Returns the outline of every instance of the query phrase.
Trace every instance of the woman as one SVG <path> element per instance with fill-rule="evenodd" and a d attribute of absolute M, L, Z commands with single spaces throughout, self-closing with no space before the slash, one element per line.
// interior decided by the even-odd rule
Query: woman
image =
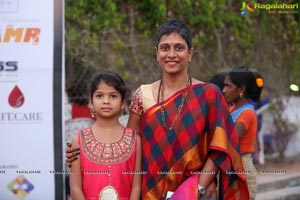
<path fill-rule="evenodd" d="M 230 174 L 229 171 L 243 170 L 242 163 L 238 150 L 238 143 L 232 122 L 223 96 L 215 86 L 193 79 L 188 73 L 188 65 L 191 61 L 193 55 L 192 40 L 192 35 L 187 25 L 177 20 L 171 20 L 162 25 L 158 31 L 156 42 L 156 58 L 162 70 L 162 79 L 148 85 L 141 85 L 133 96 L 128 126 L 140 131 L 142 137 L 143 159 L 143 170 L 148 172 L 143 178 L 142 189 L 143 199 L 162 199 L 173 192 L 171 199 L 196 199 L 198 194 L 207 197 L 216 196 L 215 176 L 219 169 L 221 178 L 218 199 L 248 199 L 248 193 L 245 183 L 245 175 L 234 173 Z M 189 191 L 190 186 L 194 186 L 195 190 Z M 190 198 L 186 195 L 195 195 Z"/>
<path fill-rule="evenodd" d="M 232 120 L 222 93 L 212 84 L 208 84 L 192 78 L 188 73 L 188 65 L 191 61 L 193 55 L 192 40 L 192 34 L 187 25 L 178 20 L 170 20 L 161 26 L 157 33 L 156 46 L 156 58 L 162 70 L 162 79 L 148 85 L 141 85 L 136 91 L 131 102 L 128 127 L 139 130 L 142 138 L 143 170 L 148 173 L 143 174 L 142 183 L 142 198 L 160 200 L 169 198 L 174 199 L 197 199 L 201 198 L 222 199 L 249 199 L 249 195 L 244 174 L 235 172 L 244 170 L 240 155 L 237 137 Z M 220 171 L 220 184 L 216 189 L 216 175 Z M 68 154 L 69 159 L 71 154 Z"/>
<path fill-rule="evenodd" d="M 250 71 L 250 69 L 243 67 L 236 67 L 231 70 L 225 78 L 224 82 L 225 86 L 223 90 L 224 95 L 227 101 L 231 105 L 230 109 L 235 125 L 236 130 L 238 135 L 242 157 L 244 167 L 246 171 L 247 182 L 250 194 L 250 199 L 255 199 L 256 194 L 257 190 L 256 179 L 256 170 L 253 161 L 252 155 L 255 151 L 254 144 L 255 146 L 257 133 L 258 121 L 254 108 L 249 102 L 250 99 L 256 102 L 259 102 L 262 89 L 263 83 L 262 77 L 256 73 L 255 74 Z"/>

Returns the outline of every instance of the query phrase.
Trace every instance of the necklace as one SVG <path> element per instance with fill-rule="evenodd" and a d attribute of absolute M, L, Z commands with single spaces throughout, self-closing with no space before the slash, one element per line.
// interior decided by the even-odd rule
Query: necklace
<path fill-rule="evenodd" d="M 164 96 L 164 91 L 163 80 L 162 78 L 159 87 L 157 103 L 158 102 L 160 103 L 160 107 L 163 124 L 165 128 L 169 131 L 173 129 L 173 127 L 178 119 L 178 118 L 181 114 L 184 104 L 185 104 L 188 92 L 188 89 L 191 84 L 191 76 L 189 76 L 188 79 L 186 86 L 185 91 L 183 95 L 180 103 L 177 109 L 177 112 L 174 119 L 169 126 L 168 124 L 167 124 L 165 116 L 165 110 L 163 106 Z"/>

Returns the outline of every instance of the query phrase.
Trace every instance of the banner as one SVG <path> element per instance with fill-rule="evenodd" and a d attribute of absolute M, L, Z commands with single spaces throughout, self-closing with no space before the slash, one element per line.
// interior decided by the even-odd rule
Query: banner
<path fill-rule="evenodd" d="M 62 164 L 64 159 L 62 155 L 62 97 L 63 73 L 62 62 L 63 58 L 62 31 L 62 2 L 57 0 L 0 0 L 0 135 L 1 139 L 0 146 L 0 199 L 12 200 L 17 199 L 23 200 L 38 199 L 63 199 L 63 176 L 59 176 L 56 172 L 63 169 Z"/>

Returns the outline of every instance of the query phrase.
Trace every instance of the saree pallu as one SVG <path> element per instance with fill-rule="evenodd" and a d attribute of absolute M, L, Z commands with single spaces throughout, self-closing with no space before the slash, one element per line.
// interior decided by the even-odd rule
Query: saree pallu
<path fill-rule="evenodd" d="M 201 83 L 190 86 L 185 104 L 184 104 L 182 112 L 172 129 L 169 132 L 163 125 L 161 109 L 159 104 L 154 105 L 145 111 L 141 118 L 140 124 L 143 147 L 143 170 L 148 171 L 143 177 L 142 187 L 143 199 L 154 199 L 163 200 L 166 191 L 176 191 L 183 182 L 193 175 L 200 171 L 204 165 L 209 156 L 220 169 L 220 178 L 218 199 L 249 199 L 249 193 L 245 182 L 246 178 L 242 171 L 244 170 L 239 150 L 238 138 L 233 125 L 232 119 L 222 94 L 211 84 Z M 177 113 L 177 109 L 181 102 L 184 91 L 182 89 L 169 98 L 162 102 L 165 114 L 165 119 L 167 124 L 171 124 Z M 198 181 L 186 181 L 196 183 L 192 188 L 194 197 L 184 197 L 184 199 L 190 199 L 197 198 L 197 185 Z"/>

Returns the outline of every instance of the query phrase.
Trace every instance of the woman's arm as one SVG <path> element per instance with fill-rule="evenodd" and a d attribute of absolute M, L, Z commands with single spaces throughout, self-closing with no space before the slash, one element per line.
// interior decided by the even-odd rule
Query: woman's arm
<path fill-rule="evenodd" d="M 72 172 L 70 176 L 70 187 L 72 200 L 85 200 L 85 198 L 82 189 L 82 177 L 80 163 L 80 157 L 77 158 L 79 159 L 74 160 L 72 164 L 71 169 Z M 78 139 L 77 135 L 73 138 L 72 142 L 72 146 L 76 148 L 77 147 L 79 147 Z"/>
<path fill-rule="evenodd" d="M 235 128 L 239 139 L 243 137 L 243 136 L 246 132 L 246 129 L 243 123 L 241 122 L 236 122 L 235 124 Z"/>
<path fill-rule="evenodd" d="M 141 196 L 141 187 L 142 173 L 141 175 L 142 169 L 142 165 L 141 167 L 142 161 L 142 151 L 141 142 L 141 138 L 139 134 L 137 134 L 137 141 L 136 156 L 135 169 L 135 173 L 133 177 L 132 189 L 131 190 L 130 200 L 139 200 Z"/>
<path fill-rule="evenodd" d="M 207 188 L 214 179 L 215 178 L 218 171 L 218 168 L 210 158 L 208 158 L 202 170 L 201 176 L 199 178 L 199 184 L 206 188 Z M 213 172 L 215 173 L 212 173 Z"/>
<path fill-rule="evenodd" d="M 202 170 L 202 172 L 199 177 L 199 185 L 200 185 L 206 189 L 206 191 L 205 198 L 214 199 L 216 196 L 216 185 L 214 181 L 216 176 L 218 172 L 218 168 L 210 158 L 208 158 Z"/>

